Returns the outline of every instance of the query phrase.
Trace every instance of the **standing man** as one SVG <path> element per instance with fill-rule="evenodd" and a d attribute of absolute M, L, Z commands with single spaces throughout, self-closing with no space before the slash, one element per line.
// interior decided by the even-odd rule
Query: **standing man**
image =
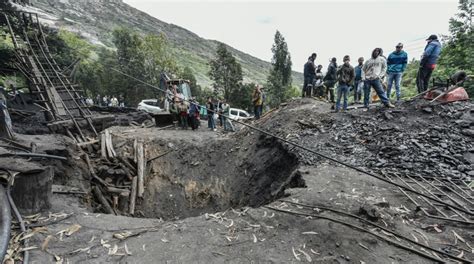
<path fill-rule="evenodd" d="M 216 131 L 216 123 L 215 125 L 216 120 L 214 118 L 214 114 L 217 114 L 216 109 L 216 108 L 213 102 L 212 97 L 208 97 L 208 100 L 206 106 L 207 110 L 208 126 L 212 131 Z"/>
<path fill-rule="evenodd" d="M 363 89 L 358 85 L 362 83 L 361 87 L 362 85 L 363 87 L 362 76 L 362 69 L 364 61 L 364 59 L 365 58 L 361 57 L 358 60 L 358 64 L 355 68 L 355 75 L 354 94 L 354 103 L 355 103 L 359 104 L 362 97 L 362 91 Z"/>
<path fill-rule="evenodd" d="M 336 59 L 337 58 L 333 57 L 330 62 L 327 72 L 323 80 L 324 80 L 326 88 L 327 88 L 326 95 L 326 97 L 329 92 L 329 99 L 331 103 L 334 103 L 334 86 L 336 82 L 337 78 L 336 74 L 337 70 L 337 66 Z"/>
<path fill-rule="evenodd" d="M 343 65 L 340 66 L 337 71 L 337 77 L 338 83 L 337 96 L 336 107 L 335 111 L 338 112 L 340 108 L 340 103 L 342 95 L 344 98 L 343 106 L 343 110 L 346 111 L 347 109 L 348 94 L 349 92 L 350 86 L 353 85 L 355 72 L 354 74 L 354 69 L 350 64 L 350 58 L 347 54 L 343 59 Z"/>
<path fill-rule="evenodd" d="M 252 97 L 252 102 L 254 106 L 254 111 L 255 117 L 257 120 L 260 119 L 261 113 L 262 113 L 263 101 L 263 95 L 260 89 L 260 86 L 257 84 L 255 87 Z"/>
<path fill-rule="evenodd" d="M 441 50 L 441 44 L 438 40 L 437 35 L 432 35 L 425 41 L 428 41 L 423 53 L 421 60 L 416 82 L 417 83 L 418 93 L 421 93 L 427 90 L 429 82 L 432 72 L 436 66 L 437 61 L 439 57 Z"/>
<path fill-rule="evenodd" d="M 366 61 L 362 68 L 362 79 L 364 82 L 364 105 L 367 109 L 369 108 L 370 90 L 373 87 L 381 101 L 386 107 L 395 107 L 390 102 L 387 97 L 382 85 L 381 80 L 384 76 L 386 71 L 387 65 L 385 58 L 380 56 L 382 52 L 380 48 L 375 48 L 373 51 L 370 59 Z"/>
<path fill-rule="evenodd" d="M 307 91 L 307 86 L 312 83 L 315 76 L 315 70 L 316 70 L 314 62 L 317 56 L 316 52 L 315 54 L 314 52 L 308 59 L 304 66 L 304 82 L 302 94 L 302 98 L 303 96 L 304 98 Z"/>
<path fill-rule="evenodd" d="M 391 94 L 392 83 L 395 82 L 396 94 L 397 102 L 399 102 L 401 95 L 400 86 L 403 73 L 405 70 L 407 65 L 408 59 L 407 53 L 403 49 L 403 44 L 399 42 L 396 46 L 396 50 L 389 55 L 387 61 L 388 86 L 387 91 L 387 96 L 390 100 Z"/>

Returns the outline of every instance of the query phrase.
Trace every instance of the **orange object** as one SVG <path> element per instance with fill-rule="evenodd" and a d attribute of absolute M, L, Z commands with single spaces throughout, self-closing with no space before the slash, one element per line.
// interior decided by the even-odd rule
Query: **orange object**
<path fill-rule="evenodd" d="M 436 101 L 443 103 L 448 103 L 452 102 L 459 101 L 469 100 L 469 96 L 463 87 L 459 87 L 442 96 L 437 99 Z M 427 93 L 424 97 L 424 99 L 431 100 L 435 99 L 435 98 L 441 94 L 435 90 Z"/>

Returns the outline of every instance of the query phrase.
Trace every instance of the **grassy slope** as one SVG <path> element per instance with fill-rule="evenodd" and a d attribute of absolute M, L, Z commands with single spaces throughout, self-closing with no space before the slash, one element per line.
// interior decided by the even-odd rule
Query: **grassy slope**
<path fill-rule="evenodd" d="M 199 83 L 204 86 L 208 86 L 211 82 L 206 74 L 209 70 L 208 62 L 214 55 L 218 41 L 204 39 L 190 31 L 178 26 L 166 23 L 124 3 L 106 1 L 90 3 L 85 3 L 85 1 L 74 1 L 70 0 L 68 4 L 61 3 L 57 0 L 33 0 L 33 5 L 62 18 L 62 20 L 55 23 L 70 30 L 79 31 L 84 35 L 90 34 L 91 38 L 96 38 L 108 46 L 112 46 L 111 39 L 111 33 L 112 29 L 120 26 L 131 28 L 143 33 L 164 33 L 167 37 L 172 45 L 179 66 L 190 66 L 195 72 L 196 77 Z M 245 82 L 252 82 L 265 83 L 268 72 L 270 68 L 270 63 L 257 58 L 228 46 L 238 61 L 242 64 Z M 293 72 L 293 82 L 296 86 L 302 84 L 303 80 L 301 73 Z M 75 21 L 71 22 L 65 21 L 64 18 Z"/>

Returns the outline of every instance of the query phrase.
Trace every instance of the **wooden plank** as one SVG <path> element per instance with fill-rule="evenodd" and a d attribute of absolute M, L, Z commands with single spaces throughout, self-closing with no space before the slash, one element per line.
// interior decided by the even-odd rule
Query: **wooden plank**
<path fill-rule="evenodd" d="M 94 143 L 99 143 L 99 140 L 90 140 L 92 141 L 88 141 L 76 144 L 78 147 L 82 147 L 87 145 L 96 144 Z"/>
<path fill-rule="evenodd" d="M 105 133 L 101 133 L 101 157 L 105 159 L 107 158 L 106 147 L 106 138 Z"/>
<path fill-rule="evenodd" d="M 130 194 L 130 195 L 129 214 L 134 215 L 135 207 L 137 192 L 137 178 L 135 175 L 132 180 L 132 188 Z"/>
<path fill-rule="evenodd" d="M 144 151 L 143 142 L 138 142 L 137 145 L 137 165 L 138 187 L 137 191 L 138 193 L 138 197 L 142 197 L 144 192 L 144 180 L 145 168 L 145 164 Z"/>
<path fill-rule="evenodd" d="M 107 152 L 109 157 L 112 158 L 116 157 L 116 153 L 113 147 L 112 137 L 110 132 L 107 128 L 105 131 L 105 140 Z"/>

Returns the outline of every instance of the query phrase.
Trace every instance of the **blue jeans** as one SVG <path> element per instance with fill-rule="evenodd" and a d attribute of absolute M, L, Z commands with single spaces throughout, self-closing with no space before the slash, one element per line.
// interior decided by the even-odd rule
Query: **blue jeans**
<path fill-rule="evenodd" d="M 215 121 L 213 115 L 214 115 L 213 112 L 208 112 L 208 128 L 213 129 L 217 128 L 216 127 Z"/>
<path fill-rule="evenodd" d="M 345 110 L 347 110 L 348 92 L 349 93 L 350 88 L 351 87 L 346 84 L 339 84 L 337 90 L 337 96 L 336 107 L 336 111 L 339 111 L 340 107 L 340 103 L 342 95 L 344 97 L 343 108 Z"/>
<path fill-rule="evenodd" d="M 365 80 L 364 85 L 364 106 L 368 107 L 369 105 L 370 95 L 372 86 L 374 88 L 382 103 L 386 105 L 390 102 L 389 101 L 383 88 L 380 79 L 377 79 L 373 80 Z"/>
<path fill-rule="evenodd" d="M 387 96 L 390 100 L 391 95 L 392 83 L 395 82 L 396 95 L 397 101 L 400 100 L 401 94 L 400 90 L 400 86 L 402 75 L 402 73 L 389 73 L 388 76 L 388 81 Z"/>
<path fill-rule="evenodd" d="M 261 105 L 255 105 L 254 107 L 254 111 L 255 117 L 257 120 L 260 119 L 261 113 L 262 115 L 262 110 L 263 106 Z"/>

